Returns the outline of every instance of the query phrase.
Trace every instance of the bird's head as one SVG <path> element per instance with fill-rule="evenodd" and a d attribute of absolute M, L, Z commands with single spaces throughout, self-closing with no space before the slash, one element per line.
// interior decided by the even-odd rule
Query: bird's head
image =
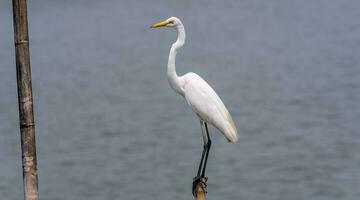
<path fill-rule="evenodd" d="M 182 26 L 182 22 L 176 17 L 171 17 L 166 20 L 152 25 L 151 24 L 151 28 L 167 27 L 178 28 L 180 26 Z"/>

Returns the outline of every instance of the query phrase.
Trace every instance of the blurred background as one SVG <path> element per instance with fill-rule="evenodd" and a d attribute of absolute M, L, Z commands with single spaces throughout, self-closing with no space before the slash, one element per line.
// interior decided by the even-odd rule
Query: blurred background
<path fill-rule="evenodd" d="M 187 32 L 187 42 L 177 56 L 177 67 L 179 75 L 193 70 L 207 80 L 218 93 L 232 114 L 241 135 L 239 143 L 231 145 L 213 128 L 209 129 L 214 140 L 207 171 L 209 178 L 209 199 L 256 200 L 310 200 L 358 199 L 360 195 L 360 20 L 360 3 L 356 0 L 310 0 L 296 1 L 280 0 L 178 1 L 174 0 L 138 1 L 116 1 L 75 0 L 49 1 L 33 0 L 28 2 L 29 26 L 37 142 L 40 198 L 48 200 L 129 199 L 191 199 L 191 185 L 202 150 L 202 141 L 198 121 L 183 99 L 172 91 L 167 82 L 166 71 L 168 52 L 177 35 L 170 29 L 149 29 L 151 24 L 172 16 L 181 17 Z M 0 168 L 0 199 L 15 200 L 23 198 L 20 140 L 19 132 L 11 1 L 1 0 L 0 5 Z"/>

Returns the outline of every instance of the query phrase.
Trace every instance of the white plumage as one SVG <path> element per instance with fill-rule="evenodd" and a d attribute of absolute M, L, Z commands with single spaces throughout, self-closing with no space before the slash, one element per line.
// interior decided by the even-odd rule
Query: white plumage
<path fill-rule="evenodd" d="M 200 119 L 207 123 L 211 124 L 219 130 L 226 137 L 228 141 L 233 143 L 237 142 L 238 138 L 237 130 L 230 114 L 225 106 L 219 97 L 209 84 L 198 75 L 191 72 L 183 76 L 184 82 L 184 88 L 185 98 L 187 102 L 192 109 Z"/>
<path fill-rule="evenodd" d="M 198 75 L 192 72 L 188 73 L 183 76 L 178 76 L 176 72 L 175 63 L 177 50 L 183 46 L 186 37 L 185 33 L 185 29 L 181 21 L 177 17 L 172 17 L 164 21 L 153 25 L 150 27 L 155 28 L 164 26 L 174 28 L 178 33 L 177 41 L 172 46 L 169 54 L 168 67 L 168 79 L 171 87 L 179 94 L 184 97 L 189 105 L 199 118 L 198 120 L 211 124 L 221 132 L 226 137 L 229 142 L 235 143 L 238 139 L 238 135 L 236 127 L 229 112 L 220 98 L 207 82 Z"/>

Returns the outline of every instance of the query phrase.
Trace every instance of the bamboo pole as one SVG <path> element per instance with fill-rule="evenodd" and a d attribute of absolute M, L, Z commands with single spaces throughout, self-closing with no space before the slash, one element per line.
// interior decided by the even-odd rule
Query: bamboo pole
<path fill-rule="evenodd" d="M 17 86 L 18 92 L 19 115 L 21 139 L 22 159 L 23 173 L 24 195 L 24 200 L 38 200 L 38 188 L 37 165 L 36 153 L 35 136 L 35 130 L 33 110 L 33 103 L 30 65 L 29 44 L 28 30 L 27 11 L 27 4 L 26 0 L 13 0 L 13 12 L 14 34 L 16 57 Z"/>
<path fill-rule="evenodd" d="M 206 194 L 207 192 L 206 187 L 206 183 L 207 179 L 206 178 L 202 178 L 202 179 L 199 180 L 201 181 L 198 181 L 195 187 L 195 196 L 194 194 L 195 200 L 206 200 Z"/>

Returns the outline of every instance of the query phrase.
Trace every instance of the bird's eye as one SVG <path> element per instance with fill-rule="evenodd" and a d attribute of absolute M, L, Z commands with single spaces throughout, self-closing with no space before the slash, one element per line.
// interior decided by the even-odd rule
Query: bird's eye
<path fill-rule="evenodd" d="M 173 24 L 175 22 L 173 21 L 169 21 L 170 24 Z"/>

